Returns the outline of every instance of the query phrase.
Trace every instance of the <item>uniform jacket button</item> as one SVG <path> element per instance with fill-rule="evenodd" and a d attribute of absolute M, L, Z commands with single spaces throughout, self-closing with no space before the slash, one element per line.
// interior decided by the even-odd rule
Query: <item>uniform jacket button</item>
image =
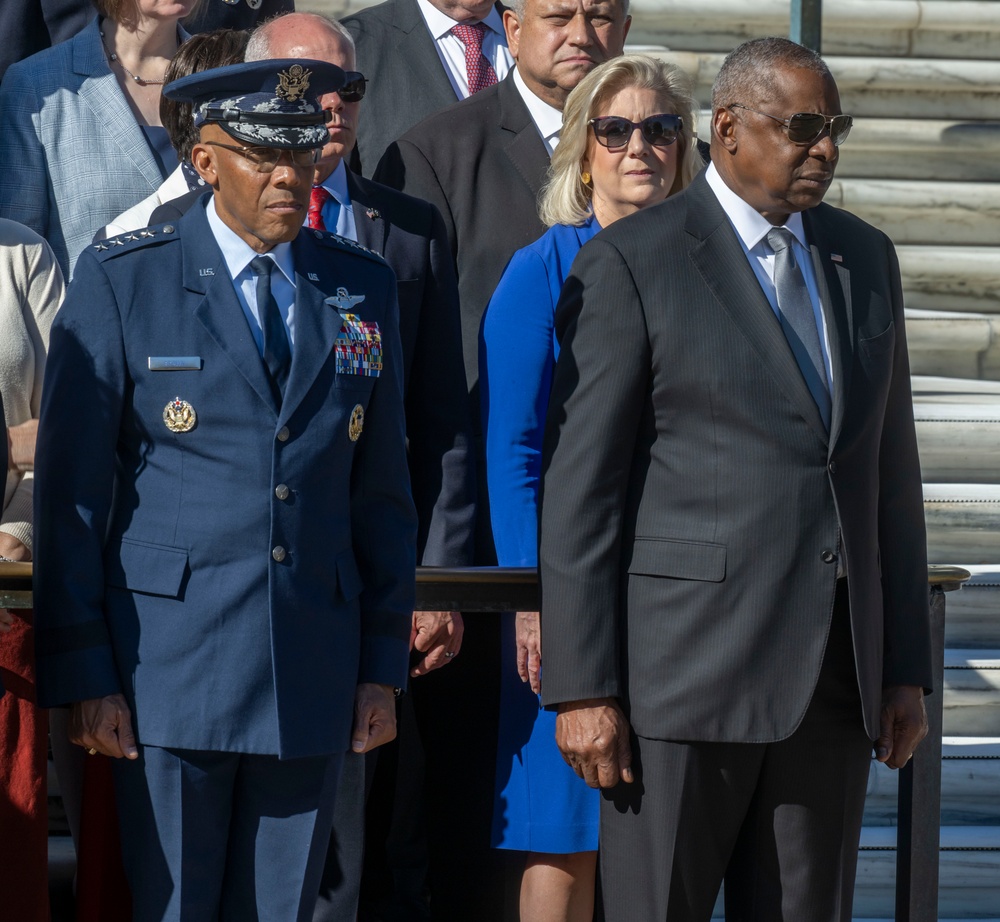
<path fill-rule="evenodd" d="M 280 563 L 284 560 L 286 556 L 286 552 L 285 548 L 279 545 L 274 547 L 272 551 L 272 556 L 275 561 Z"/>
<path fill-rule="evenodd" d="M 283 484 L 278 484 L 275 488 L 275 495 L 280 500 L 284 500 L 288 498 L 290 491 L 287 485 Z"/>
<path fill-rule="evenodd" d="M 284 442 L 288 440 L 290 436 L 290 432 L 287 426 L 283 426 L 277 433 L 276 437 L 279 441 Z"/>

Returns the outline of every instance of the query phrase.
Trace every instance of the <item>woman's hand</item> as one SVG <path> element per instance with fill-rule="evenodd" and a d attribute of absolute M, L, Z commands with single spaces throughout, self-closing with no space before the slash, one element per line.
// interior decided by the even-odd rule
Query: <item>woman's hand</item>
<path fill-rule="evenodd" d="M 517 652 L 517 669 L 522 682 L 527 682 L 535 694 L 541 694 L 541 681 L 540 677 L 541 657 L 540 617 L 538 612 L 517 612 L 515 616 L 515 637 Z"/>

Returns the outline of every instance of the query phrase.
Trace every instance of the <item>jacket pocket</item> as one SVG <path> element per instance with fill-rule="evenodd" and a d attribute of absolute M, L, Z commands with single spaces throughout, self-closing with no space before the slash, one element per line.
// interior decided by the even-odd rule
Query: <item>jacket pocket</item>
<path fill-rule="evenodd" d="M 873 337 L 866 339 L 860 339 L 859 344 L 867 357 L 873 359 L 892 350 L 894 344 L 895 336 L 894 323 L 890 322 L 889 326 L 885 330 Z"/>
<path fill-rule="evenodd" d="M 345 601 L 350 601 L 359 596 L 363 588 L 363 582 L 352 551 L 348 550 L 338 554 L 335 560 L 339 591 Z"/>
<path fill-rule="evenodd" d="M 142 593 L 178 598 L 188 565 L 188 553 L 185 549 L 142 542 L 123 538 L 117 549 L 112 546 L 106 554 L 106 582 L 112 586 Z"/>
<path fill-rule="evenodd" d="M 727 549 L 724 545 L 664 538 L 637 537 L 634 541 L 632 557 L 628 569 L 629 574 L 720 582 L 725 578 Z"/>

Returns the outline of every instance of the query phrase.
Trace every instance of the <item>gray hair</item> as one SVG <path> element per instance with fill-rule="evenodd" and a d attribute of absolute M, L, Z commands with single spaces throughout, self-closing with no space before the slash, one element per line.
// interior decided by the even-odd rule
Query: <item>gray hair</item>
<path fill-rule="evenodd" d="M 246 50 L 245 61 L 250 62 L 267 60 L 273 57 L 270 51 L 269 32 L 272 25 L 289 15 L 308 16 L 317 20 L 332 31 L 346 40 L 353 52 L 355 48 L 355 41 L 349 30 L 338 21 L 324 14 L 304 11 L 282 13 L 267 20 L 252 31 Z"/>
<path fill-rule="evenodd" d="M 832 76 L 825 61 L 815 52 L 784 37 L 768 37 L 748 41 L 741 44 L 726 57 L 713 84 L 711 104 L 714 112 L 738 102 L 753 106 L 765 101 L 773 90 L 773 74 L 781 68 L 794 68 L 808 70 L 825 77 Z"/>
<path fill-rule="evenodd" d="M 524 18 L 527 0 L 508 0 L 507 5 L 515 14 L 519 21 Z M 618 0 L 623 10 L 623 15 L 627 17 L 629 14 L 630 0 Z"/>
<path fill-rule="evenodd" d="M 539 211 L 542 222 L 548 226 L 559 224 L 580 226 L 589 218 L 592 193 L 592 186 L 584 184 L 581 177 L 582 163 L 587 152 L 589 120 L 597 116 L 601 107 L 622 90 L 633 87 L 651 90 L 665 99 L 668 111 L 681 117 L 683 124 L 678 141 L 677 172 L 670 195 L 685 188 L 704 165 L 696 145 L 696 112 L 688 77 L 680 68 L 645 55 L 629 54 L 612 59 L 594 69 L 569 94 L 564 110 L 564 120 L 559 142 L 551 161 L 546 184 L 541 195 Z"/>

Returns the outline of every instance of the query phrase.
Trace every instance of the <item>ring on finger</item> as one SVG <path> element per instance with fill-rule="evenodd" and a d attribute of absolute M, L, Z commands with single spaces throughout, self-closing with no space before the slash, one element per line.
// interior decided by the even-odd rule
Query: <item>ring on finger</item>
<path fill-rule="evenodd" d="M 444 653 L 444 657 L 449 659 L 453 658 L 456 654 L 454 651 L 447 651 Z"/>
<path fill-rule="evenodd" d="M 92 756 L 97 754 L 98 750 L 94 748 L 88 748 L 87 750 L 87 754 Z"/>

